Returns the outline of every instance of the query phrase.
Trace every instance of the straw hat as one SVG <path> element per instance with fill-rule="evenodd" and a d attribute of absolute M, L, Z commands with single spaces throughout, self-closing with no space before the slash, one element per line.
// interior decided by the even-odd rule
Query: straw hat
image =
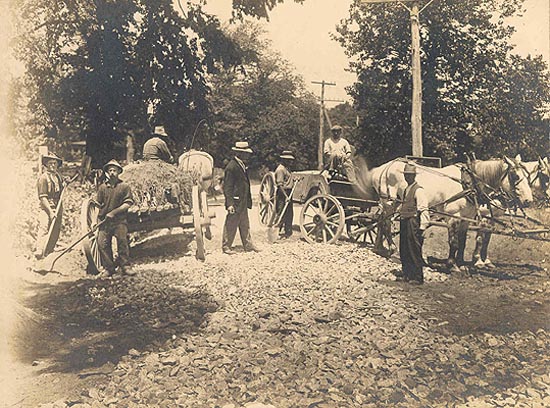
<path fill-rule="evenodd" d="M 58 167 L 61 167 L 62 163 L 62 159 L 59 157 L 54 153 L 48 153 L 47 155 L 43 155 L 41 161 L 44 166 L 46 165 L 49 160 L 56 160 L 57 162 Z"/>
<path fill-rule="evenodd" d="M 119 169 L 119 173 L 122 173 L 123 169 L 122 166 L 115 160 L 113 159 L 111 160 L 103 166 L 103 170 L 106 172 L 107 172 L 109 167 L 113 166 L 118 168 Z"/>
<path fill-rule="evenodd" d="M 405 174 L 417 174 L 416 168 L 415 164 L 411 163 L 406 163 L 403 172 Z"/>
<path fill-rule="evenodd" d="M 160 136 L 168 137 L 168 135 L 165 130 L 164 126 L 155 126 L 154 130 L 154 134 Z"/>
<path fill-rule="evenodd" d="M 331 131 L 342 131 L 343 129 L 342 127 L 338 125 L 335 125 L 331 127 Z"/>
<path fill-rule="evenodd" d="M 245 152 L 249 153 L 253 153 L 253 151 L 249 146 L 248 142 L 246 141 L 239 141 L 237 142 L 236 142 L 234 147 L 232 147 L 232 150 L 235 151 Z"/>
<path fill-rule="evenodd" d="M 289 150 L 285 150 L 281 153 L 280 158 L 281 159 L 295 160 L 295 158 L 291 151 Z"/>

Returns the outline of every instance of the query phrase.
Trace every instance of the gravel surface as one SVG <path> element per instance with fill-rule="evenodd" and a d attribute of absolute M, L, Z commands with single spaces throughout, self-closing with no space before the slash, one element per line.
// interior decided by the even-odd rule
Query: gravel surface
<path fill-rule="evenodd" d="M 547 269 L 532 265 L 499 265 L 498 271 L 468 276 L 451 276 L 428 269 L 424 286 L 414 286 L 397 282 L 392 272 L 399 265 L 374 254 L 371 250 L 343 241 L 331 246 L 307 244 L 295 236 L 290 240 L 267 245 L 265 230 L 258 226 L 256 208 L 251 216 L 255 241 L 264 249 L 261 253 L 221 254 L 219 242 L 224 208 L 216 207 L 215 241 L 209 242 L 206 262 L 195 261 L 190 236 L 174 231 L 169 236 L 165 231 L 144 239 L 131 250 L 136 276 L 107 279 L 84 275 L 83 258 L 78 251 L 59 261 L 55 274 L 24 274 L 23 306 L 40 317 L 21 326 L 15 339 L 18 361 L 34 369 L 19 392 L 23 397 L 17 407 L 221 407 L 225 408 L 312 407 L 535 407 L 550 406 L 548 301 L 550 297 Z"/>

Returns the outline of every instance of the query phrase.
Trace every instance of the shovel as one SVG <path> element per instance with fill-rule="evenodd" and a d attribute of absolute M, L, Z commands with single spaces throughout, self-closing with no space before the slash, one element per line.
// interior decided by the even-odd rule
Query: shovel
<path fill-rule="evenodd" d="M 43 271 L 47 272 L 51 272 L 56 262 L 63 256 L 74 248 L 78 244 L 86 238 L 94 234 L 97 229 L 107 221 L 107 219 L 104 219 L 97 224 L 89 231 L 85 234 L 76 240 L 56 256 L 52 261 L 49 268 L 45 266 L 47 257 L 39 265 L 35 270 L 37 272 Z"/>
<path fill-rule="evenodd" d="M 285 204 L 283 208 L 281 213 L 276 217 L 276 222 L 268 226 L 268 241 L 273 244 L 277 238 L 277 230 L 281 222 L 284 215 L 289 204 L 292 205 L 292 200 L 293 194 L 297 184 L 298 180 L 294 180 L 293 186 L 291 191 L 289 195 L 286 195 L 286 192 L 283 191 L 286 197 Z"/>

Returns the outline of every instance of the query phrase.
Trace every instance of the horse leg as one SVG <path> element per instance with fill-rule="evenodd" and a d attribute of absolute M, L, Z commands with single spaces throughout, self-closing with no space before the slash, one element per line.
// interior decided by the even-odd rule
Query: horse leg
<path fill-rule="evenodd" d="M 449 251 L 449 255 L 447 261 L 447 266 L 450 272 L 452 273 L 461 272 L 457 265 L 456 259 L 458 248 L 458 222 L 454 220 L 448 221 L 448 235 Z"/>
<path fill-rule="evenodd" d="M 484 264 L 486 268 L 495 268 L 495 266 L 490 260 L 488 257 L 488 249 L 490 241 L 492 234 L 488 232 L 484 233 L 482 239 L 482 243 L 480 257 Z"/>
<path fill-rule="evenodd" d="M 457 229 L 457 246 L 458 244 L 456 260 L 458 265 L 464 265 L 465 263 L 464 259 L 464 255 L 466 244 L 468 228 L 468 223 L 464 221 L 459 221 Z"/>
<path fill-rule="evenodd" d="M 486 233 L 479 231 L 476 233 L 475 246 L 474 251 L 472 257 L 472 261 L 474 266 L 477 267 L 483 267 L 484 265 L 481 255 L 482 250 L 484 241 L 486 240 L 486 236 L 485 238 Z"/>

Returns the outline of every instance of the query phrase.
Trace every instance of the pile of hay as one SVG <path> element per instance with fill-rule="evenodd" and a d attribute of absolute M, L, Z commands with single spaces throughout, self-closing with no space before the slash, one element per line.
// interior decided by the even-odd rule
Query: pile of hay
<path fill-rule="evenodd" d="M 193 183 L 190 173 L 179 170 L 176 166 L 160 161 L 144 161 L 130 164 L 124 167 L 121 179 L 128 183 L 131 187 L 135 204 L 140 207 L 151 207 L 164 205 L 169 203 L 184 206 L 190 206 L 191 202 L 191 191 Z"/>

